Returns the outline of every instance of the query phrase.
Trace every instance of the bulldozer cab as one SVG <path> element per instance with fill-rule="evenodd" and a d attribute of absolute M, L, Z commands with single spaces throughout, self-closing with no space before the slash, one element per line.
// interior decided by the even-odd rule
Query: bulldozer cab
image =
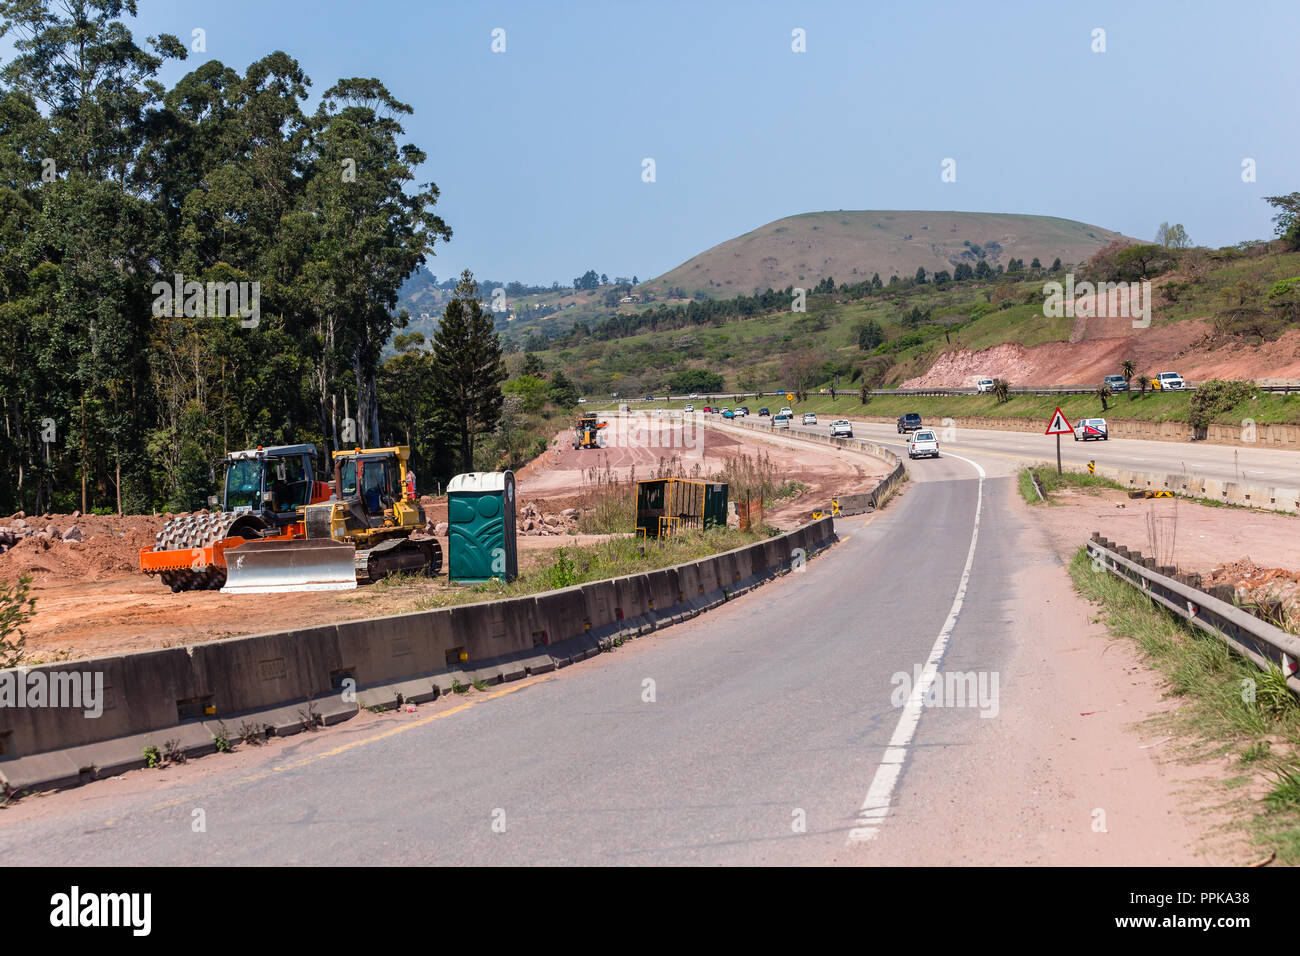
<path fill-rule="evenodd" d="M 288 517 L 294 516 L 298 507 L 311 503 L 315 488 L 313 469 L 314 446 L 291 446 L 283 449 L 260 449 L 231 453 L 225 460 L 224 512 L 267 512 Z"/>
<path fill-rule="evenodd" d="M 401 496 L 401 478 L 398 461 L 395 457 L 364 454 L 342 458 L 336 463 L 338 485 L 341 499 L 345 500 L 356 499 L 363 514 L 370 518 L 383 518 Z"/>
<path fill-rule="evenodd" d="M 335 452 L 335 477 L 339 502 L 346 506 L 351 516 L 350 527 L 375 528 L 387 525 L 406 527 L 424 523 L 417 503 L 406 500 L 407 460 L 410 452 L 404 445 L 391 448 Z"/>

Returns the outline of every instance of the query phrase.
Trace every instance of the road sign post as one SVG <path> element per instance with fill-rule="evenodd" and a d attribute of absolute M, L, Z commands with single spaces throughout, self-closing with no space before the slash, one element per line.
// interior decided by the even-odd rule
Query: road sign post
<path fill-rule="evenodd" d="M 1056 435 L 1058 476 L 1062 474 L 1061 454 L 1060 443 L 1062 434 L 1072 433 L 1072 428 L 1058 406 L 1044 434 Z"/>

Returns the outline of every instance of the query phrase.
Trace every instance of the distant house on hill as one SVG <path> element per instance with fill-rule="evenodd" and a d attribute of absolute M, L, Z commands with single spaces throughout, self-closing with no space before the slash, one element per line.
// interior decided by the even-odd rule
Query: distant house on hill
<path fill-rule="evenodd" d="M 640 302 L 642 297 L 638 294 L 634 293 L 623 297 L 619 300 L 621 304 Z"/>

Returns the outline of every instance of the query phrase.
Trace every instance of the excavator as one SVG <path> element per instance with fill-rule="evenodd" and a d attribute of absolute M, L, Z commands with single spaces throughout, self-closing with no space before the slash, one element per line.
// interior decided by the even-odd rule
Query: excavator
<path fill-rule="evenodd" d="M 156 576 L 173 591 L 219 589 L 227 582 L 226 551 L 253 541 L 286 541 L 302 537 L 304 530 L 297 510 L 304 506 L 329 500 L 330 486 L 313 475 L 316 447 L 310 444 L 259 447 L 228 453 L 221 461 L 224 472 L 223 494 L 208 497 L 209 509 L 171 518 L 157 534 L 154 546 L 140 550 L 140 569 L 152 576 Z"/>
<path fill-rule="evenodd" d="M 413 571 L 432 577 L 442 569 L 442 548 L 435 538 L 412 540 L 413 533 L 424 528 L 426 519 L 415 493 L 414 476 L 408 469 L 408 446 L 334 451 L 334 496 L 328 500 L 298 507 L 303 536 L 277 540 L 248 541 L 226 553 L 227 577 L 222 593 L 263 593 L 323 590 L 348 590 L 398 572 Z"/>
<path fill-rule="evenodd" d="M 577 450 L 582 449 L 591 449 L 603 447 L 599 434 L 600 430 L 607 427 L 607 422 L 599 422 L 595 414 L 583 414 L 577 421 L 574 427 L 573 449 Z"/>

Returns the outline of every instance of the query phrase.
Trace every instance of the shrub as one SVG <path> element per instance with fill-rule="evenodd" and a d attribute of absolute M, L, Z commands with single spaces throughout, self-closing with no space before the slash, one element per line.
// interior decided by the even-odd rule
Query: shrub
<path fill-rule="evenodd" d="M 1213 379 L 1199 385 L 1192 394 L 1189 404 L 1189 423 L 1194 429 L 1201 430 L 1206 429 L 1215 416 L 1227 411 L 1250 398 L 1254 386 L 1251 382 Z"/>

